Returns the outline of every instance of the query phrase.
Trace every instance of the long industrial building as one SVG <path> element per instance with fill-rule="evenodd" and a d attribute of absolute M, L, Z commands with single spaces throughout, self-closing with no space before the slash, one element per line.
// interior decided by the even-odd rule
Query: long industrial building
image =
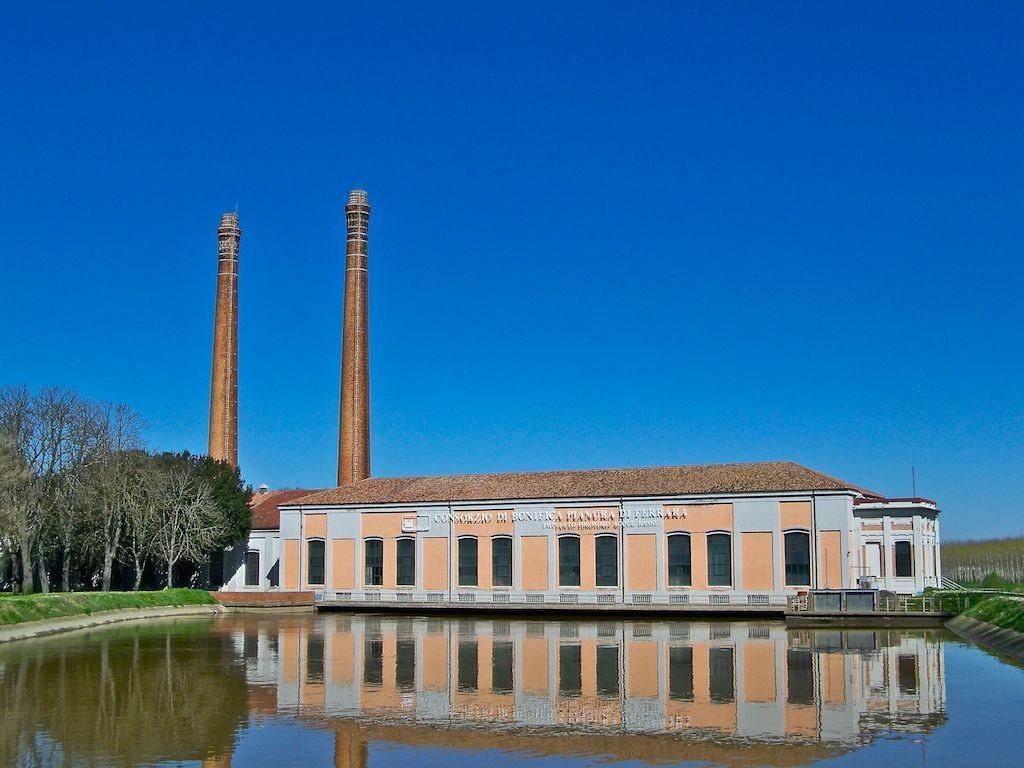
<path fill-rule="evenodd" d="M 253 530 L 248 541 L 227 552 L 224 590 L 314 591 L 322 602 L 365 604 L 552 607 L 591 606 L 782 606 L 799 591 L 867 587 L 913 595 L 941 583 L 938 505 L 923 498 L 894 499 L 788 461 L 622 469 L 391 478 L 374 478 L 370 470 L 367 306 L 369 203 L 366 193 L 355 189 L 346 204 L 347 236 L 339 427 L 338 487 L 321 490 L 267 491 L 254 498 Z M 234 358 L 219 365 L 215 352 L 215 393 L 218 370 L 233 370 Z M 233 448 L 238 442 L 233 432 L 223 442 Z M 234 418 L 219 422 L 236 431 Z"/>

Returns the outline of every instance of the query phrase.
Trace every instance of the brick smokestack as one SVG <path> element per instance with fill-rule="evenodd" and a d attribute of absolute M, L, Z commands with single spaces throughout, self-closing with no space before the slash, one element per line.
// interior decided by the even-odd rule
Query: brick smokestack
<path fill-rule="evenodd" d="M 343 485 L 368 477 L 370 473 L 369 432 L 368 343 L 367 280 L 368 231 L 370 208 L 365 190 L 352 190 L 349 195 L 346 207 L 346 262 L 341 377 L 338 484 Z"/>
<path fill-rule="evenodd" d="M 218 245 L 219 255 L 214 333 L 208 454 L 212 457 L 237 467 L 237 405 L 238 261 L 241 232 L 236 213 L 224 213 L 218 228 Z"/>

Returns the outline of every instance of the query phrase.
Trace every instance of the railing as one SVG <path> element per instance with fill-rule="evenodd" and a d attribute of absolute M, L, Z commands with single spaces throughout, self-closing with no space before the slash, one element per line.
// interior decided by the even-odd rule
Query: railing
<path fill-rule="evenodd" d="M 720 592 L 627 593 L 603 593 L 591 594 L 572 592 L 513 592 L 480 590 L 472 592 L 458 589 L 452 593 L 376 590 L 360 591 L 319 591 L 315 597 L 316 603 L 426 604 L 482 605 L 611 606 L 722 606 L 767 608 L 772 607 L 781 608 L 792 607 L 794 597 L 776 593 Z"/>

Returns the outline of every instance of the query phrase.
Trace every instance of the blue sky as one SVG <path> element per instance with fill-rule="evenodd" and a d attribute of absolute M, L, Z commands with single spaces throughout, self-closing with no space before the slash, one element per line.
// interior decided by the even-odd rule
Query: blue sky
<path fill-rule="evenodd" d="M 0 307 L 0 383 L 70 384 L 92 398 L 129 401 L 144 415 L 153 447 L 205 451 L 218 218 L 237 206 L 243 228 L 240 293 L 240 458 L 247 480 L 279 487 L 330 485 L 335 475 L 345 196 L 357 185 L 371 194 L 371 379 L 373 471 L 385 475 L 791 459 L 889 494 L 909 495 L 911 466 L 917 466 L 918 492 L 941 501 L 946 536 L 1021 534 L 1024 491 L 1024 266 L 1024 104 L 1020 97 L 1024 8 L 1016 3 L 792 3 L 440 4 L 370 4 L 6 4 L 0 14 Z"/>

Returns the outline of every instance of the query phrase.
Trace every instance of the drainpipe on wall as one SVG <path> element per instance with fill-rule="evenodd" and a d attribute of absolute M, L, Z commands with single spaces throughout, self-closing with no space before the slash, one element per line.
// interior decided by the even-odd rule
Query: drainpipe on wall
<path fill-rule="evenodd" d="M 299 531 L 300 536 L 299 541 L 299 547 L 297 569 L 298 578 L 297 589 L 299 592 L 303 591 L 303 579 L 302 566 L 303 560 L 302 556 L 303 552 L 304 534 L 304 508 L 299 507 L 300 522 Z"/>
<path fill-rule="evenodd" d="M 812 561 L 814 564 L 814 575 L 812 589 L 816 589 L 820 588 L 820 567 L 818 555 L 819 550 L 818 545 L 818 533 L 816 515 L 816 496 L 812 491 L 811 495 L 812 506 L 811 553 Z"/>
<path fill-rule="evenodd" d="M 619 545 L 619 560 L 618 567 L 619 573 L 620 603 L 625 604 L 625 529 L 622 524 L 623 523 L 624 503 L 620 496 L 619 505 L 619 527 L 618 531 Z"/>

